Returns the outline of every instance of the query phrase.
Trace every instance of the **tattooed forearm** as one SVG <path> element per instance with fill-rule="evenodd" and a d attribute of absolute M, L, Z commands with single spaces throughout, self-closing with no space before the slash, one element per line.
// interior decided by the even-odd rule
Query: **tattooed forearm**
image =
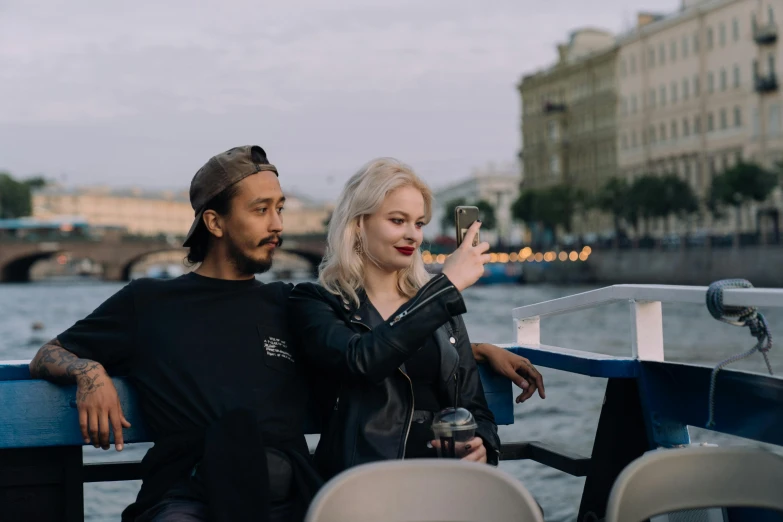
<path fill-rule="evenodd" d="M 79 386 L 76 395 L 77 404 L 83 402 L 88 396 L 104 386 L 104 380 L 102 379 L 103 375 L 101 373 L 93 372 L 94 373 L 84 375 L 79 381 Z"/>
<path fill-rule="evenodd" d="M 44 345 L 29 364 L 31 377 L 45 379 L 60 384 L 72 384 L 77 383 L 81 385 L 85 384 L 89 387 L 95 385 L 95 377 L 104 373 L 103 367 L 95 361 L 80 358 L 63 348 L 56 338 Z"/>

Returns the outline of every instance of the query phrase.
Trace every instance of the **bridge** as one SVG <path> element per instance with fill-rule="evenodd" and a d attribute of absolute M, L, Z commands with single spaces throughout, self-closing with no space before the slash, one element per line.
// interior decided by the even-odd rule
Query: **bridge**
<path fill-rule="evenodd" d="M 114 239 L 98 240 L 86 238 L 65 238 L 61 240 L 32 242 L 13 238 L 0 238 L 0 282 L 26 282 L 30 280 L 30 268 L 38 261 L 66 253 L 75 258 L 86 258 L 103 266 L 103 279 L 111 281 L 128 281 L 134 265 L 150 255 L 163 252 L 181 252 L 183 259 L 188 251 L 177 243 L 170 243 L 162 239 L 127 237 L 121 237 Z M 322 235 L 308 235 L 306 236 L 284 236 L 284 244 L 281 250 L 301 257 L 308 261 L 315 270 L 323 257 L 326 245 L 326 238 Z"/>

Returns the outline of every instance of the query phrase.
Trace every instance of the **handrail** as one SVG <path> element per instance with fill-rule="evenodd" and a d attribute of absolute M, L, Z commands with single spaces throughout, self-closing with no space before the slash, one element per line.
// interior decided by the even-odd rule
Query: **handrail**
<path fill-rule="evenodd" d="M 690 303 L 706 305 L 707 286 L 648 285 L 622 284 L 603 288 L 512 309 L 512 315 L 517 328 L 517 342 L 521 345 L 540 345 L 540 318 L 586 309 L 602 305 L 625 301 L 631 303 L 633 357 L 643 360 L 663 361 L 663 345 L 662 302 Z M 783 307 L 783 289 L 761 288 L 725 288 L 723 292 L 723 303 L 727 306 L 746 307 L 750 306 L 769 307 Z"/>
<path fill-rule="evenodd" d="M 622 301 L 673 302 L 682 303 L 705 304 L 708 286 L 646 285 L 621 284 L 515 308 L 511 311 L 515 320 L 556 315 Z M 748 289 L 723 289 L 724 304 L 728 306 L 754 306 L 783 307 L 783 289 L 752 288 Z"/>

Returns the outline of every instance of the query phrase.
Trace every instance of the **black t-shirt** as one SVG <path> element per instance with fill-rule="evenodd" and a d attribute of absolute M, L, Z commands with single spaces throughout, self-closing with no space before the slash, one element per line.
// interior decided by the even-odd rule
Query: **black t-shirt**
<path fill-rule="evenodd" d="M 305 444 L 303 432 L 306 400 L 305 384 L 295 365 L 296 349 L 287 332 L 286 301 L 293 285 L 281 283 L 264 284 L 256 280 L 229 281 L 209 278 L 191 273 L 168 281 L 142 279 L 133 281 L 107 300 L 85 319 L 79 321 L 57 338 L 65 348 L 80 357 L 101 362 L 110 375 L 126 375 L 136 387 L 146 422 L 153 432 L 156 446 L 181 436 L 200 432 L 226 412 L 239 407 L 252 408 L 259 416 L 266 445 L 293 441 L 298 446 Z M 155 473 L 160 470 L 155 461 L 166 461 L 167 455 L 157 454 L 153 448 L 145 459 L 145 483 L 156 480 Z M 158 452 L 172 453 L 161 448 Z"/>

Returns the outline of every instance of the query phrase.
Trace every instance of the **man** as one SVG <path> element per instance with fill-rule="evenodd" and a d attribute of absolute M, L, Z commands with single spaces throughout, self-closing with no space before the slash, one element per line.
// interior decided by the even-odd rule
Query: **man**
<path fill-rule="evenodd" d="M 110 431 L 114 432 L 116 450 L 123 448 L 122 427 L 128 428 L 110 375 L 127 375 L 136 388 L 146 420 L 154 434 L 155 444 L 142 461 L 143 484 L 136 502 L 123 511 L 123 521 L 283 520 L 300 520 L 320 481 L 310 466 L 308 449 L 303 433 L 307 385 L 296 363 L 297 351 L 287 331 L 286 302 L 292 286 L 280 282 L 261 284 L 253 275 L 269 270 L 275 250 L 281 245 L 283 196 L 276 171 L 261 147 L 243 145 L 214 156 L 194 175 L 189 195 L 196 215 L 185 242 L 189 261 L 200 264 L 195 271 L 170 281 L 135 280 L 113 295 L 88 316 L 42 347 L 30 364 L 31 375 L 64 384 L 76 384 L 80 425 L 84 441 L 108 450 Z M 544 397 L 540 374 L 524 359 L 483 344 L 476 347 L 476 358 L 489 357 L 493 367 L 527 388 L 522 396 L 531 396 L 536 387 Z M 528 375 L 529 385 L 517 372 Z"/>

